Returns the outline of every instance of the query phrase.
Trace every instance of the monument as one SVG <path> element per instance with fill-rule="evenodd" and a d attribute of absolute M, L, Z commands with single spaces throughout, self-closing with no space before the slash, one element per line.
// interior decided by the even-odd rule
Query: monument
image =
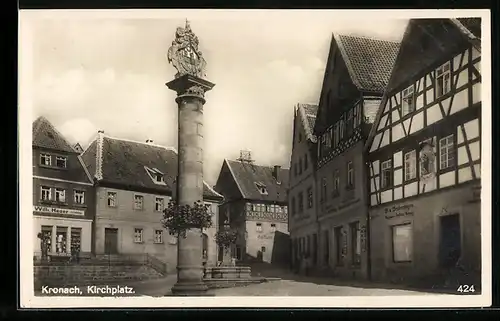
<path fill-rule="evenodd" d="M 172 64 L 177 71 L 174 79 L 165 85 L 177 93 L 176 103 L 178 104 L 178 161 L 177 200 L 179 205 L 193 205 L 196 201 L 203 201 L 203 106 L 205 102 L 205 93 L 213 88 L 214 84 L 204 79 L 206 63 L 199 48 L 199 40 L 192 30 L 187 19 L 184 27 L 177 28 L 174 41 L 168 51 L 167 58 L 168 62 Z M 172 289 L 172 294 L 182 296 L 193 296 L 206 295 L 207 287 L 203 280 L 202 249 L 203 244 L 201 229 L 193 228 L 186 231 L 185 237 L 178 237 L 177 282 Z"/>

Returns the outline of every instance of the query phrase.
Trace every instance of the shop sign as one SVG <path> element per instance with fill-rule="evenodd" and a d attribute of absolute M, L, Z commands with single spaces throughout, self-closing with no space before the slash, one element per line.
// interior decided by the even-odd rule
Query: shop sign
<path fill-rule="evenodd" d="M 259 239 L 272 239 L 273 237 L 272 235 L 266 234 L 260 234 L 256 237 Z"/>
<path fill-rule="evenodd" d="M 384 209 L 386 219 L 391 219 L 397 217 L 409 216 L 414 215 L 414 204 L 406 204 L 404 205 L 395 205 L 391 207 L 388 207 Z"/>
<path fill-rule="evenodd" d="M 33 210 L 34 212 L 43 213 L 53 214 L 66 215 L 78 215 L 82 216 L 86 213 L 85 212 L 84 210 L 70 209 L 61 208 L 45 206 L 39 206 L 35 205 L 33 206 Z"/>

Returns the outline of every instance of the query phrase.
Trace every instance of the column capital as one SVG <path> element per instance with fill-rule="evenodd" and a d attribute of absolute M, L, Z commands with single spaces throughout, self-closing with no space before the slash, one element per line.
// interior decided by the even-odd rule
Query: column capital
<path fill-rule="evenodd" d="M 188 74 L 186 74 L 167 83 L 166 82 L 166 86 L 177 93 L 177 97 L 176 102 L 179 103 L 186 98 L 196 98 L 200 100 L 204 105 L 205 101 L 204 94 L 216 85 L 204 79 Z"/>

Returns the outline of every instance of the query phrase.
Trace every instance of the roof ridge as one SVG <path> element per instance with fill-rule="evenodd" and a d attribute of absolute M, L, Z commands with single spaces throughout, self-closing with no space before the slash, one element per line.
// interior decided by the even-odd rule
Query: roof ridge
<path fill-rule="evenodd" d="M 116 137 L 104 134 L 104 136 L 102 137 L 114 140 L 123 141 L 133 143 L 141 144 L 145 145 L 150 146 L 161 148 L 175 152 L 177 155 L 178 153 L 178 152 L 176 148 L 171 146 L 165 146 L 153 143 L 142 142 L 140 141 L 129 139 Z"/>
<path fill-rule="evenodd" d="M 313 143 L 316 142 L 316 137 L 313 133 L 313 129 L 308 125 L 307 114 L 303 106 L 299 105 L 297 107 L 299 111 L 299 117 L 301 120 L 302 125 L 306 132 L 306 134 L 309 140 L 311 140 Z M 315 117 L 317 116 L 315 115 L 314 115 Z"/>
<path fill-rule="evenodd" d="M 51 129 L 58 135 L 69 148 L 73 153 L 79 154 L 75 149 L 72 144 L 69 143 L 69 142 L 63 134 L 53 125 L 51 121 L 48 120 L 45 116 L 41 115 L 35 121 L 35 122 L 39 121 L 39 123 L 36 131 L 35 132 L 35 136 L 38 135 L 38 132 L 42 126 L 43 123 L 46 123 L 49 127 Z"/>
<path fill-rule="evenodd" d="M 343 43 L 341 39 L 341 35 L 339 34 L 333 34 L 334 38 L 340 51 L 342 57 L 346 65 L 349 74 L 355 86 L 359 88 L 361 87 L 361 84 L 354 70 L 351 62 L 349 56 L 346 51 Z"/>
<path fill-rule="evenodd" d="M 334 33 L 334 36 L 356 38 L 369 40 L 376 41 L 388 42 L 396 44 L 400 44 L 400 41 L 387 39 L 384 39 L 372 36 L 367 36 L 351 35 L 336 33 Z"/>
<path fill-rule="evenodd" d="M 224 161 L 227 165 L 229 169 L 231 175 L 238 188 L 241 195 L 244 200 L 246 197 L 245 193 L 244 193 L 242 188 L 232 168 L 231 167 L 230 160 L 226 158 L 224 158 Z"/>

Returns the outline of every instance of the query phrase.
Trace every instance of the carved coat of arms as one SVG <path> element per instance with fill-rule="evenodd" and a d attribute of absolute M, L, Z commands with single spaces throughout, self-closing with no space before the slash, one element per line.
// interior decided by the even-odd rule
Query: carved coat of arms
<path fill-rule="evenodd" d="M 201 78 L 205 77 L 205 73 L 206 63 L 201 51 L 198 49 L 199 43 L 198 37 L 192 32 L 189 22 L 186 19 L 186 24 L 184 28 L 180 27 L 177 28 L 174 41 L 168 51 L 167 56 L 168 62 L 172 64 L 177 71 L 176 78 L 189 74 Z"/>

